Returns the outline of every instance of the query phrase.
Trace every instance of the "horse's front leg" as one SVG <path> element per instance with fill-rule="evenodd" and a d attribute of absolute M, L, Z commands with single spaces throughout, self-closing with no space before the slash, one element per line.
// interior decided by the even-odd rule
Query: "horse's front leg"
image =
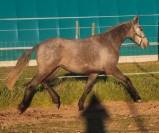
<path fill-rule="evenodd" d="M 125 86 L 127 91 L 131 97 L 135 102 L 140 102 L 141 101 L 141 97 L 139 95 L 137 91 L 133 85 L 130 79 L 126 76 L 116 67 L 112 67 L 111 70 L 111 74 L 116 78 Z"/>
<path fill-rule="evenodd" d="M 95 74 L 90 74 L 88 77 L 88 79 L 83 93 L 79 100 L 78 104 L 79 110 L 83 110 L 84 108 L 84 103 L 87 96 L 92 89 L 93 86 L 98 75 L 99 74 L 93 73 Z"/>

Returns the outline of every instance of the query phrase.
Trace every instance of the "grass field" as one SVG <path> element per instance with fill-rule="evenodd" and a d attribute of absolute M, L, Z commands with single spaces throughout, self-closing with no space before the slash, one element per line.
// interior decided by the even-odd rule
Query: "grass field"
<path fill-rule="evenodd" d="M 20 101 L 22 98 L 24 90 L 23 84 L 28 82 L 33 76 L 36 72 L 36 67 L 28 67 L 17 82 L 14 90 L 10 92 L 6 89 L 5 85 L 4 80 L 7 74 L 11 69 L 12 68 L 0 68 L 0 107 L 12 107 L 17 106 L 17 105 Z M 102 101 L 106 101 L 127 100 L 131 100 L 131 99 L 127 93 L 122 85 L 112 77 L 108 76 L 107 78 L 103 77 L 101 78 L 99 77 L 94 87 L 93 92 L 97 94 Z M 54 87 L 57 91 L 61 97 L 62 104 L 72 104 L 77 103 L 78 100 L 83 91 L 84 86 L 86 82 L 86 79 L 80 78 L 71 78 L 67 79 L 57 79 L 54 81 L 55 87 Z M 155 100 L 159 100 L 159 74 L 144 74 L 142 75 L 129 75 L 130 78 L 137 89 L 143 100 L 144 101 Z M 119 64 L 119 67 L 122 72 L 127 73 L 140 73 L 155 72 L 159 71 L 159 63 L 157 62 L 150 62 L 146 63 L 142 63 L 124 64 Z M 51 99 L 46 91 L 42 91 L 42 90 L 41 86 L 37 87 L 38 91 L 39 90 L 37 94 L 34 98 L 32 104 L 32 106 L 48 106 L 52 105 L 52 103 Z M 68 73 L 63 70 L 59 70 L 56 75 L 63 75 Z"/>
<path fill-rule="evenodd" d="M 88 127 L 90 128 L 97 127 L 97 130 L 101 130 L 103 127 L 103 132 L 158 132 L 159 116 L 159 74 L 148 74 L 148 72 L 159 72 L 159 62 L 149 62 L 147 63 L 119 64 L 119 68 L 125 73 L 133 73 L 133 75 L 129 75 L 129 77 L 132 81 L 135 87 L 136 87 L 144 102 L 142 103 L 130 103 L 131 99 L 128 94 L 120 83 L 110 76 L 106 78 L 100 77 L 98 78 L 93 90 L 93 94 L 95 93 L 101 103 L 99 103 L 105 111 L 104 115 L 101 110 L 95 110 L 83 116 L 83 112 L 79 112 L 77 106 L 77 102 L 83 91 L 83 88 L 86 82 L 86 78 L 75 78 L 57 79 L 52 83 L 55 85 L 54 87 L 61 97 L 62 106 L 58 111 L 55 106 L 53 106 L 51 99 L 46 91 L 39 85 L 37 88 L 38 92 L 35 96 L 32 102 L 32 107 L 27 110 L 23 115 L 19 115 L 16 109 L 22 98 L 24 93 L 24 89 L 23 84 L 28 82 L 33 76 L 36 72 L 36 67 L 28 67 L 17 82 L 14 90 L 12 91 L 7 90 L 4 79 L 5 79 L 7 74 L 12 68 L 0 68 L 0 132 L 7 133 L 13 132 L 22 133 L 34 132 L 35 133 L 43 132 L 80 133 L 88 132 Z M 56 75 L 64 75 L 68 73 L 63 70 L 59 70 Z M 90 94 L 87 100 L 87 104 L 91 104 L 91 96 Z M 92 122 L 86 122 L 87 117 Z M 106 119 L 100 124 L 102 120 L 101 117 Z M 86 106 L 86 109 L 90 106 Z M 99 122 L 95 122 L 99 119 Z M 99 127 L 96 126 L 99 124 Z"/>

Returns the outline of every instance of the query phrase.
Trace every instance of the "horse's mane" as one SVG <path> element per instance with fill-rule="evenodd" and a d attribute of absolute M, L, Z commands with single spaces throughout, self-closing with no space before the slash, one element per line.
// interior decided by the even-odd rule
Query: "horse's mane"
<path fill-rule="evenodd" d="M 108 28 L 108 30 L 105 30 L 107 31 L 103 33 L 114 31 L 113 30 L 123 26 L 128 25 L 132 22 L 130 21 L 127 22 L 124 22 L 115 26 L 110 26 L 112 27 Z"/>
<path fill-rule="evenodd" d="M 126 21 L 128 22 L 124 22 L 122 23 L 117 25 L 110 28 L 104 32 L 97 34 L 91 37 L 95 38 L 93 37 L 97 38 L 96 37 L 99 39 L 100 38 L 105 38 L 108 34 L 112 33 L 113 34 L 117 29 L 118 32 L 123 31 L 127 31 L 127 29 L 129 29 L 131 25 L 131 21 Z M 124 26 L 124 30 L 123 28 Z"/>
<path fill-rule="evenodd" d="M 89 37 L 92 38 L 92 37 L 95 38 L 97 37 L 98 38 L 104 37 L 105 35 L 110 33 L 118 29 L 120 30 L 121 27 L 126 27 L 124 28 L 126 31 L 126 28 L 130 28 L 131 24 L 131 21 L 126 21 L 128 22 L 124 22 L 114 26 L 110 27 L 109 29 L 104 32 L 98 33 L 100 34 L 96 34 L 92 36 Z M 88 39 L 88 38 L 87 37 L 87 39 Z"/>

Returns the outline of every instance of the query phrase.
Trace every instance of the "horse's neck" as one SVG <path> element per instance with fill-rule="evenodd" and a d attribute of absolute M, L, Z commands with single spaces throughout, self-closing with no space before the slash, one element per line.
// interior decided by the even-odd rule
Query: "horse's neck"
<path fill-rule="evenodd" d="M 114 45 L 114 48 L 118 49 L 116 50 L 120 49 L 121 44 L 122 44 L 127 37 L 128 33 L 130 29 L 130 24 L 129 23 L 125 23 L 123 24 L 122 24 L 118 26 L 117 26 L 114 28 L 113 28 L 107 32 L 105 33 L 104 33 L 106 38 L 105 39 L 108 39 L 109 38 L 111 42 L 112 45 Z M 104 40 L 106 41 L 108 40 Z"/>

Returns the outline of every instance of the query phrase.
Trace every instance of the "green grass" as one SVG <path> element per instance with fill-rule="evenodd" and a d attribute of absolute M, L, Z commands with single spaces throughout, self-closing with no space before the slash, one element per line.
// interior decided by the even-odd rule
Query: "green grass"
<path fill-rule="evenodd" d="M 23 96 L 24 92 L 24 88 L 23 84 L 28 82 L 30 80 L 25 78 L 32 78 L 33 76 L 36 72 L 36 67 L 28 67 L 17 82 L 14 90 L 10 92 L 10 91 L 5 88 L 5 85 L 4 80 L 0 80 L 0 107 L 13 107 L 17 106 L 20 102 Z M 97 94 L 102 101 L 106 101 L 127 100 L 131 100 L 131 99 L 125 90 L 123 86 L 112 77 L 108 77 L 107 79 L 102 78 L 98 78 L 97 82 L 94 87 L 93 92 Z M 61 79 L 57 79 L 53 82 L 56 84 L 54 88 L 58 93 L 60 95 L 62 104 L 77 104 L 77 102 L 83 91 L 84 86 L 86 82 L 86 80 L 80 79 L 70 78 L 72 79 L 67 79 L 63 80 Z M 151 74 L 149 75 L 137 75 L 129 76 L 132 81 L 134 85 L 137 89 L 143 100 L 144 101 L 155 100 L 159 100 L 159 74 Z M 159 71 L 159 63 L 157 62 L 150 62 L 146 63 L 142 63 L 136 64 L 138 63 L 130 64 L 120 64 L 119 67 L 122 72 L 126 73 L 147 72 L 155 71 Z M 46 91 L 40 91 L 39 87 L 37 87 L 39 90 L 37 94 L 35 96 L 32 103 L 32 106 L 52 106 L 52 102 L 51 99 Z M 11 68 L 7 67 L 9 68 L 0 68 L 0 79 L 5 79 L 6 75 Z M 57 75 L 62 75 L 66 73 L 64 70 L 57 71 Z"/>

